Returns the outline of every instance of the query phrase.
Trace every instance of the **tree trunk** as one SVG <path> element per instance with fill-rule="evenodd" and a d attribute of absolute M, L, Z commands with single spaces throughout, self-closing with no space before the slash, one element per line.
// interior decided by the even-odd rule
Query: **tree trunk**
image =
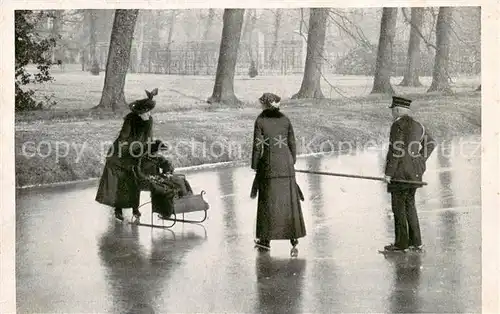
<path fill-rule="evenodd" d="M 277 63 L 276 60 L 276 56 L 278 44 L 279 34 L 281 24 L 282 14 L 282 9 L 277 8 L 275 14 L 275 21 L 274 25 L 273 42 L 272 49 L 270 55 L 270 59 L 271 67 L 273 70 Z"/>
<path fill-rule="evenodd" d="M 89 58 L 89 42 L 88 40 L 90 36 L 90 15 L 88 11 L 89 10 L 83 10 L 83 36 L 80 41 L 82 43 L 81 48 L 81 55 L 80 60 L 83 72 L 87 71 L 89 62 L 88 60 Z"/>
<path fill-rule="evenodd" d="M 159 32 L 161 28 L 161 11 L 156 11 L 154 18 L 154 25 L 151 30 L 150 35 L 151 47 L 149 53 L 148 68 L 148 72 L 157 74 L 161 73 L 160 66 L 157 55 L 160 49 L 159 38 Z"/>
<path fill-rule="evenodd" d="M 407 86 L 418 87 L 423 86 L 419 80 L 420 60 L 421 51 L 420 48 L 420 43 L 421 39 L 419 33 L 421 32 L 423 21 L 423 16 L 424 8 L 414 7 L 411 10 L 411 20 L 410 22 L 411 26 L 408 50 L 407 57 L 407 62 L 405 74 L 400 86 Z"/>
<path fill-rule="evenodd" d="M 302 83 L 299 92 L 291 97 L 292 99 L 315 98 L 324 98 L 320 85 L 321 77 L 321 68 L 323 63 L 324 55 L 323 56 L 326 30 L 326 25 L 328 13 L 328 9 L 324 8 L 311 8 L 310 13 L 307 43 L 307 52 L 304 73 Z"/>
<path fill-rule="evenodd" d="M 126 75 L 129 65 L 132 41 L 138 13 L 137 9 L 132 10 L 116 9 L 112 30 L 107 61 L 104 85 L 101 100 L 97 108 L 110 108 L 114 111 L 120 108 L 126 108 L 126 103 L 124 95 L 124 88 Z"/>
<path fill-rule="evenodd" d="M 392 62 L 393 44 L 395 36 L 398 8 L 383 8 L 377 56 L 375 68 L 374 83 L 371 93 L 373 94 L 378 93 L 394 94 L 394 90 L 390 82 L 392 67 Z"/>
<path fill-rule="evenodd" d="M 144 37 L 144 28 L 145 20 L 144 15 L 146 11 L 141 11 L 143 12 L 139 12 L 138 19 L 138 29 L 137 27 L 138 34 L 137 43 L 136 56 L 137 72 L 142 72 L 143 59 Z"/>
<path fill-rule="evenodd" d="M 225 9 L 223 16 L 223 27 L 216 75 L 214 87 L 212 95 L 207 101 L 209 103 L 222 103 L 226 105 L 238 105 L 242 103 L 236 97 L 234 93 L 234 79 L 240 39 L 245 9 Z"/>
<path fill-rule="evenodd" d="M 52 50 L 52 63 L 55 63 L 59 61 L 59 60 L 62 61 L 62 56 L 61 54 L 62 50 L 60 44 L 60 40 L 59 36 L 61 35 L 62 14 L 62 10 L 54 10 L 53 13 L 54 14 L 52 28 L 51 32 L 53 37 L 55 38 L 57 43 Z"/>
<path fill-rule="evenodd" d="M 95 9 L 88 10 L 89 18 L 89 32 L 90 40 L 89 38 L 90 54 L 90 71 L 92 75 L 99 75 L 100 69 L 100 64 L 97 58 L 97 52 L 96 47 L 97 41 L 96 37 L 97 33 L 96 27 L 97 13 Z"/>
<path fill-rule="evenodd" d="M 213 9 L 209 9 L 206 27 L 203 36 L 203 40 L 208 40 L 211 28 L 212 28 L 213 21 L 215 16 L 215 10 Z"/>
<path fill-rule="evenodd" d="M 171 47 L 173 35 L 174 30 L 176 13 L 175 10 L 171 10 L 170 21 L 170 27 L 168 37 L 166 51 L 167 49 L 167 73 L 170 74 L 171 72 L 171 68 L 170 70 L 171 64 Z"/>
<path fill-rule="evenodd" d="M 149 66 L 148 68 L 149 58 L 149 54 L 152 49 L 151 41 L 151 37 L 152 29 L 154 26 L 154 19 L 152 11 L 148 10 L 144 10 L 138 14 L 142 14 L 144 23 L 143 26 L 143 41 L 141 52 L 141 65 L 142 63 L 141 69 L 145 72 L 149 72 Z"/>
<path fill-rule="evenodd" d="M 254 48 L 253 41 L 253 33 L 255 28 L 256 22 L 256 10 L 254 9 L 248 9 L 247 12 L 245 20 L 245 26 L 243 30 L 243 37 L 245 42 L 246 40 L 247 47 L 246 51 L 247 50 L 249 58 L 250 61 L 254 61 L 253 46 Z"/>
<path fill-rule="evenodd" d="M 449 70 L 448 72 L 449 63 L 451 32 L 452 7 L 440 7 L 436 25 L 436 44 L 437 48 L 435 58 L 432 83 L 427 92 L 437 92 L 452 93 L 449 83 Z"/>

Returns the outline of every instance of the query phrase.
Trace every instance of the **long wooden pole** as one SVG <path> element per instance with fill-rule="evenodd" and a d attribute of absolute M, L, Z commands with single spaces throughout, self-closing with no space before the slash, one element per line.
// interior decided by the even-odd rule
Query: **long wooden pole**
<path fill-rule="evenodd" d="M 318 171 L 302 170 L 295 170 L 295 172 L 313 174 L 344 177 L 353 178 L 381 181 L 385 181 L 385 179 L 381 177 L 363 176 L 359 175 L 343 174 L 339 173 L 323 172 Z M 425 182 L 416 181 L 402 180 L 392 179 L 391 182 L 399 183 L 403 183 L 419 185 L 427 185 L 427 183 Z"/>

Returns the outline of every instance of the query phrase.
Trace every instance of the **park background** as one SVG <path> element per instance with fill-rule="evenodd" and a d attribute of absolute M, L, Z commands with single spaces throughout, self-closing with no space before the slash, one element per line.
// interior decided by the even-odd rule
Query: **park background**
<path fill-rule="evenodd" d="M 299 153 L 337 150 L 337 146 L 324 143 L 386 141 L 391 120 L 387 107 L 394 94 L 413 98 L 417 116 L 439 141 L 462 135 L 479 134 L 481 130 L 480 90 L 481 26 L 479 7 L 431 7 L 427 8 L 299 9 L 268 9 L 112 10 L 16 11 L 16 187 L 70 181 L 99 177 L 104 163 L 103 143 L 112 142 L 118 133 L 127 109 L 126 103 L 145 97 L 144 89 L 160 88 L 155 113 L 154 136 L 169 142 L 195 142 L 194 148 L 183 146 L 183 152 L 171 156 L 177 167 L 236 160 L 248 161 L 250 154 L 254 119 L 260 110 L 256 100 L 263 92 L 273 92 L 282 96 L 283 110 L 293 122 L 297 137 L 306 141 L 311 151 L 299 147 Z M 59 143 L 67 143 L 82 150 L 81 157 L 71 148 L 65 155 Z M 118 50 L 124 58 L 114 65 L 106 62 L 110 55 L 116 56 Z M 41 64 L 42 76 L 32 76 L 37 70 L 35 63 Z M 241 153 L 235 154 L 227 148 L 242 147 Z M 35 43 L 39 49 L 30 49 L 26 43 Z M 216 84 L 218 78 L 225 78 L 223 84 Z M 206 153 L 207 147 L 215 147 L 211 153 Z M 30 32 L 29 41 L 22 39 Z M 119 91 L 111 96 L 110 89 Z"/>

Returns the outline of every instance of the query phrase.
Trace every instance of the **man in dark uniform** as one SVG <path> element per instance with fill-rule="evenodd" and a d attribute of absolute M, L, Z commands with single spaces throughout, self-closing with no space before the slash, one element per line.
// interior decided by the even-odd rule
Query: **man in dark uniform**
<path fill-rule="evenodd" d="M 421 234 L 415 204 L 415 190 L 423 185 L 418 184 L 398 183 L 391 180 L 421 181 L 426 168 L 426 162 L 435 147 L 435 142 L 424 126 L 412 117 L 410 108 L 411 100 L 399 97 L 393 97 L 391 108 L 394 121 L 391 127 L 389 148 L 387 153 L 385 169 L 385 180 L 388 184 L 387 189 L 391 196 L 392 210 L 394 214 L 395 228 L 395 243 L 385 246 L 385 251 L 400 251 L 408 249 L 420 251 L 422 246 Z"/>

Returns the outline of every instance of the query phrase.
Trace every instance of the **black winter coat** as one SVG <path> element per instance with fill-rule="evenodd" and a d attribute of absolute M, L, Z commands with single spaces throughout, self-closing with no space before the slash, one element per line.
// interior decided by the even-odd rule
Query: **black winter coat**
<path fill-rule="evenodd" d="M 422 177 L 426 169 L 426 162 L 435 147 L 435 143 L 428 131 L 426 131 L 423 125 L 408 115 L 404 115 L 394 121 L 391 127 L 389 148 L 387 153 L 385 169 L 385 175 L 395 179 L 422 182 Z M 402 189 L 422 187 L 419 185 L 413 185 L 398 183 L 390 183 L 387 190 L 390 192 Z"/>
<path fill-rule="evenodd" d="M 125 118 L 122 128 L 117 138 L 109 149 L 104 169 L 100 181 L 95 200 L 100 203 L 114 207 L 123 208 L 137 208 L 139 205 L 140 189 L 133 171 L 133 167 L 137 166 L 139 156 L 143 153 L 147 153 L 151 144 L 153 119 L 151 118 L 147 121 L 142 120 L 140 116 L 134 113 L 129 113 Z"/>

